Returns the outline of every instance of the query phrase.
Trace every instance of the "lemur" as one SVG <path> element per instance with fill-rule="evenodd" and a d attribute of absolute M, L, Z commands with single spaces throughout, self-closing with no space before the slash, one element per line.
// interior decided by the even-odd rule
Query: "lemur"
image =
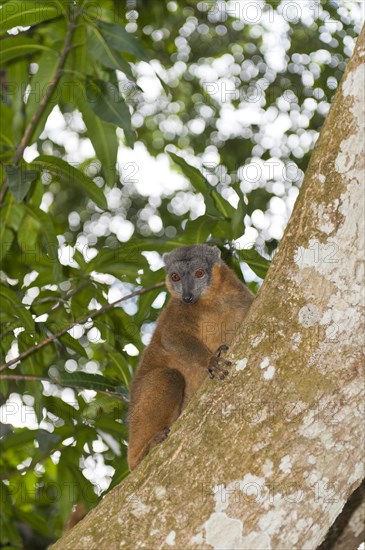
<path fill-rule="evenodd" d="M 143 353 L 131 386 L 129 414 L 129 431 L 128 464 L 132 471 L 151 449 L 167 437 L 170 427 L 187 405 L 192 396 L 201 385 L 208 375 L 222 380 L 228 373 L 227 367 L 232 364 L 221 355 L 239 332 L 253 299 L 251 292 L 222 260 L 220 250 L 215 246 L 205 244 L 180 247 L 164 255 L 167 288 L 171 296 L 170 301 L 159 317 L 156 328 L 151 341 Z"/>

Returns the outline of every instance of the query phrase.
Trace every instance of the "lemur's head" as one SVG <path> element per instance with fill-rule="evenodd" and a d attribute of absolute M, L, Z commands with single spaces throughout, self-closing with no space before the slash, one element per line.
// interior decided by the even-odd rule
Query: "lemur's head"
<path fill-rule="evenodd" d="M 221 256 L 220 251 L 216 246 L 212 246 L 205 244 L 200 245 L 186 246 L 177 248 L 163 256 L 167 273 L 166 283 L 171 295 L 181 300 L 187 304 L 194 304 L 209 286 L 211 282 L 213 267 L 221 263 Z"/>

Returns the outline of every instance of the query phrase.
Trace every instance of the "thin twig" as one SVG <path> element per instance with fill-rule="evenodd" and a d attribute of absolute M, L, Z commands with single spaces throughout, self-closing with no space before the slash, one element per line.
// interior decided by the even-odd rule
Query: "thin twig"
<path fill-rule="evenodd" d="M 23 380 L 34 381 L 49 380 L 47 379 L 42 377 L 27 375 L 17 375 L 11 374 L 9 375 L 1 375 L 1 379 L 14 380 L 18 380 L 16 381 Z"/>
<path fill-rule="evenodd" d="M 30 347 L 25 351 L 21 353 L 15 358 L 0 366 L 0 372 L 13 365 L 18 362 L 23 360 L 37 351 L 51 343 L 62 336 L 75 326 L 79 324 L 83 324 L 107 312 L 115 307 L 119 303 L 153 290 L 163 287 L 166 283 L 162 282 L 147 288 L 143 288 L 111 303 L 106 304 L 97 310 L 91 313 L 89 313 L 83 317 L 71 323 L 71 324 L 35 345 Z"/>

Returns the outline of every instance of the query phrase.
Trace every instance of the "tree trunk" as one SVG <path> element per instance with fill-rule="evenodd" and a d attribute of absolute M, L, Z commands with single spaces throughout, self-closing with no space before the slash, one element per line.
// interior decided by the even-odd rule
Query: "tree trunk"
<path fill-rule="evenodd" d="M 78 524 L 55 544 L 54 549 L 95 548 L 157 549 L 166 547 L 264 550 L 275 549 L 315 549 L 321 542 L 348 499 L 364 477 L 362 456 L 363 418 L 363 378 L 361 363 L 363 355 L 362 299 L 364 236 L 364 160 L 363 139 L 364 117 L 364 28 L 315 149 L 291 219 L 264 284 L 250 311 L 233 353 L 234 364 L 226 381 L 207 380 L 173 428 L 166 442 L 153 450 L 137 469 Z"/>
<path fill-rule="evenodd" d="M 360 544 L 365 540 L 365 479 L 350 497 L 340 515 L 339 515 L 327 534 L 325 541 L 318 547 L 318 550 L 342 550 L 357 549 Z"/>

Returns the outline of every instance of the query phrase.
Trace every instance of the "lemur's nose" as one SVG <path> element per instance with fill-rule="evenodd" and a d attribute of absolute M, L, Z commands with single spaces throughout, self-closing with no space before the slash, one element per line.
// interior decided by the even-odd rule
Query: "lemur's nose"
<path fill-rule="evenodd" d="M 192 303 L 193 299 L 193 295 L 191 294 L 187 294 L 183 295 L 183 302 L 186 303 Z"/>

